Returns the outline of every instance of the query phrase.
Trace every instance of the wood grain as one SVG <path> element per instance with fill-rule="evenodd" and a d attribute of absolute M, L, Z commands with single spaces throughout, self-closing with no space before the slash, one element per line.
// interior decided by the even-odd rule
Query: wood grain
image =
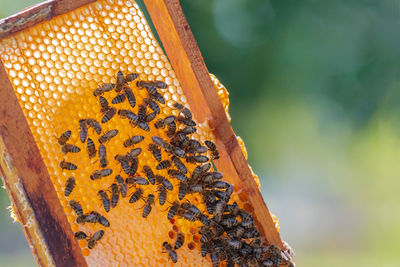
<path fill-rule="evenodd" d="M 15 200 L 18 192 L 13 187 L 16 183 L 20 184 L 19 189 L 22 196 L 26 198 L 26 206 L 31 208 L 33 212 L 31 220 L 34 220 L 37 224 L 46 246 L 47 252 L 56 266 L 87 266 L 81 250 L 75 238 L 63 209 L 60 203 L 46 168 L 19 103 L 2 62 L 0 60 L 0 138 L 6 149 L 2 152 L 8 160 L 7 169 L 1 163 L 4 182 L 9 192 L 12 191 L 11 198 Z M 27 239 L 31 242 L 33 254 L 38 256 L 37 261 L 40 266 L 49 259 L 41 259 L 38 250 L 43 250 L 43 248 L 34 248 L 40 245 L 33 243 L 30 235 L 25 231 L 27 234 Z M 16 175 L 10 175 L 11 168 Z M 17 206 L 17 211 L 24 210 Z M 19 213 L 18 218 L 24 217 Z"/>
<path fill-rule="evenodd" d="M 253 214 L 260 228 L 261 232 L 270 244 L 274 244 L 283 249 L 283 245 L 280 236 L 275 227 L 267 207 L 255 182 L 246 160 L 237 141 L 236 136 L 231 127 L 210 77 L 199 49 L 181 8 L 178 0 L 144 0 L 145 4 L 168 57 L 191 107 L 198 121 L 203 122 L 208 121 L 216 137 L 218 147 L 221 152 L 221 160 L 216 161 L 220 170 L 234 182 L 235 188 L 241 191 L 242 199 L 249 202 L 254 209 Z"/>
<path fill-rule="evenodd" d="M 88 4 L 97 1 L 95 0 L 52 0 L 33 6 L 22 11 L 16 14 L 6 18 L 0 20 L 0 39 L 33 26 L 44 21 L 52 19 L 54 17 L 61 15 Z"/>

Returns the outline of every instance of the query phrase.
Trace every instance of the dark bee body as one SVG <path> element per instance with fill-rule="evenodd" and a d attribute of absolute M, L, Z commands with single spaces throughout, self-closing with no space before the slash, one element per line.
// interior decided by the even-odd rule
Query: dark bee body
<path fill-rule="evenodd" d="M 131 195 L 129 202 L 130 203 L 134 203 L 136 202 L 142 197 L 143 193 L 143 189 L 139 188 Z"/>
<path fill-rule="evenodd" d="M 70 195 L 72 192 L 75 186 L 76 182 L 75 183 L 75 178 L 71 176 L 67 179 L 65 189 L 64 194 L 66 197 Z"/>
<path fill-rule="evenodd" d="M 123 102 L 123 100 L 124 102 L 126 98 L 125 94 L 118 94 L 117 96 L 112 99 L 112 104 L 118 104 Z"/>
<path fill-rule="evenodd" d="M 66 143 L 69 139 L 71 135 L 71 131 L 69 130 L 67 130 L 67 131 L 61 134 L 59 138 L 57 138 L 59 144 L 63 146 L 63 145 L 67 144 Z"/>
<path fill-rule="evenodd" d="M 93 235 L 93 236 L 88 239 L 88 247 L 89 249 L 93 249 L 95 245 L 96 245 L 98 241 L 100 241 L 104 234 L 104 230 L 100 230 L 98 231 L 94 234 Z"/>
<path fill-rule="evenodd" d="M 213 141 L 206 140 L 205 143 L 205 144 L 208 148 L 208 149 L 212 151 L 216 150 L 216 146 L 215 143 L 211 142 Z"/>
<path fill-rule="evenodd" d="M 87 238 L 88 237 L 86 233 L 82 231 L 77 231 L 79 232 L 75 232 L 74 235 L 75 236 L 77 240 L 82 240 Z"/>
<path fill-rule="evenodd" d="M 191 126 L 186 126 L 182 131 L 183 134 L 188 135 L 196 132 L 197 130 L 195 127 Z"/>
<path fill-rule="evenodd" d="M 144 121 L 140 121 L 138 124 L 138 127 L 145 131 L 150 131 L 149 125 L 145 122 Z"/>
<path fill-rule="evenodd" d="M 172 245 L 171 245 L 166 241 L 165 241 L 162 246 L 163 246 L 163 253 L 164 253 L 168 252 L 170 260 L 171 259 L 175 264 L 177 261 L 177 254 L 175 250 L 173 249 Z"/>
<path fill-rule="evenodd" d="M 144 185 L 148 185 L 149 183 L 150 182 L 146 179 L 142 177 L 128 177 L 125 182 L 127 183 L 125 184 L 131 184 Z"/>
<path fill-rule="evenodd" d="M 146 115 L 146 105 L 141 104 L 140 106 L 139 104 L 138 115 L 138 119 L 139 121 L 143 120 Z"/>
<path fill-rule="evenodd" d="M 136 99 L 131 89 L 132 88 L 126 87 L 124 87 L 124 94 L 126 95 L 126 99 L 127 98 L 129 103 L 132 108 L 135 107 L 136 103 Z"/>
<path fill-rule="evenodd" d="M 190 120 L 192 119 L 192 115 L 191 111 L 187 108 L 183 108 L 181 111 L 182 115 L 183 114 L 186 119 L 190 119 Z"/>
<path fill-rule="evenodd" d="M 138 120 L 139 120 L 137 115 L 133 112 L 129 110 L 123 109 L 122 109 L 118 111 L 118 115 L 122 118 L 126 118 L 129 119 L 130 122 L 134 124 L 138 122 Z"/>
<path fill-rule="evenodd" d="M 74 200 L 70 200 L 69 202 L 69 206 L 74 210 L 78 217 L 84 216 L 83 215 L 83 211 L 82 207 L 78 202 Z"/>
<path fill-rule="evenodd" d="M 160 170 L 169 168 L 171 166 L 171 162 L 168 160 L 163 160 L 165 161 L 161 161 L 156 167 L 157 170 Z"/>
<path fill-rule="evenodd" d="M 173 190 L 173 186 L 169 180 L 165 178 L 164 177 L 161 181 L 161 183 L 168 191 L 172 191 Z"/>
<path fill-rule="evenodd" d="M 96 156 L 97 151 L 96 150 L 94 141 L 90 138 L 88 138 L 87 141 L 87 148 L 89 159 L 90 159 Z"/>
<path fill-rule="evenodd" d="M 130 159 L 135 158 L 139 156 L 141 154 L 142 150 L 139 146 L 138 148 L 134 148 L 127 154 L 127 158 Z"/>
<path fill-rule="evenodd" d="M 90 177 L 92 180 L 96 180 L 110 175 L 112 174 L 112 169 L 103 169 L 101 170 L 97 170 L 92 173 Z"/>
<path fill-rule="evenodd" d="M 153 112 L 148 114 L 147 114 L 144 119 L 145 122 L 148 123 L 155 119 L 155 118 L 157 115 L 157 113 Z"/>
<path fill-rule="evenodd" d="M 179 200 L 182 200 L 186 195 L 187 191 L 187 187 L 186 183 L 180 183 L 179 187 L 178 196 Z"/>
<path fill-rule="evenodd" d="M 187 173 L 187 169 L 183 162 L 178 158 L 178 157 L 174 156 L 171 158 L 174 164 L 179 170 L 180 171 L 185 174 Z"/>
<path fill-rule="evenodd" d="M 201 155 L 197 155 L 195 156 L 191 156 L 186 158 L 186 161 L 190 163 L 204 163 L 208 161 L 209 161 L 208 157 Z"/>
<path fill-rule="evenodd" d="M 155 197 L 153 194 L 149 194 L 147 197 L 146 204 L 143 210 L 142 215 L 143 218 L 147 218 L 150 213 L 152 209 L 152 205 L 154 205 L 154 201 Z"/>
<path fill-rule="evenodd" d="M 138 135 L 136 135 L 124 141 L 123 145 L 125 146 L 123 147 L 127 147 L 132 146 L 143 141 L 144 140 L 144 136 Z"/>
<path fill-rule="evenodd" d="M 144 166 L 143 169 L 143 171 L 145 174 L 150 183 L 154 185 L 155 183 L 155 176 L 153 172 L 149 166 Z"/>
<path fill-rule="evenodd" d="M 120 195 L 119 186 L 115 183 L 114 182 L 111 186 L 111 193 L 112 191 L 111 200 L 111 207 L 114 208 L 115 208 L 118 203 L 119 199 L 119 193 Z"/>
<path fill-rule="evenodd" d="M 78 147 L 74 145 L 70 144 L 64 144 L 62 147 L 62 151 L 64 154 L 71 153 L 77 153 L 81 151 L 82 150 Z"/>
<path fill-rule="evenodd" d="M 101 133 L 101 128 L 102 130 L 100 123 L 93 119 L 86 119 L 86 122 L 88 126 L 94 129 L 97 135 L 100 135 Z"/>
<path fill-rule="evenodd" d="M 157 146 L 153 144 L 149 144 L 148 149 L 153 155 L 156 160 L 160 162 L 162 158 L 161 157 L 161 151 Z"/>
<path fill-rule="evenodd" d="M 127 186 L 123 178 L 119 175 L 118 174 L 115 178 L 115 180 L 117 183 L 119 187 L 120 192 L 122 197 L 126 197 L 127 193 Z"/>
<path fill-rule="evenodd" d="M 80 121 L 79 119 L 80 135 L 80 141 L 83 143 L 85 143 L 87 136 L 88 130 L 86 120 L 81 119 Z"/>
<path fill-rule="evenodd" d="M 78 167 L 74 164 L 70 162 L 66 162 L 64 159 L 63 161 L 61 161 L 59 165 L 62 170 L 76 170 L 77 168 Z"/>
<path fill-rule="evenodd" d="M 116 129 L 112 130 L 111 130 L 105 133 L 104 135 L 100 136 L 99 140 L 97 141 L 102 144 L 109 141 L 118 134 L 118 130 Z"/>
<path fill-rule="evenodd" d="M 208 243 L 202 243 L 201 246 L 201 256 L 204 257 L 208 254 L 209 248 L 210 248 Z"/>
<path fill-rule="evenodd" d="M 212 264 L 212 267 L 218 267 L 219 263 L 219 257 L 217 253 L 215 252 L 211 252 L 210 256 Z"/>
<path fill-rule="evenodd" d="M 95 97 L 102 95 L 106 92 L 107 92 L 111 91 L 114 87 L 115 85 L 111 83 L 107 83 L 105 84 L 104 84 L 96 89 L 93 94 L 94 94 Z"/>
<path fill-rule="evenodd" d="M 100 190 L 99 189 L 98 194 L 103 204 L 104 209 L 107 213 L 108 212 L 110 211 L 111 203 L 109 198 L 107 194 L 104 190 Z"/>
<path fill-rule="evenodd" d="M 131 164 L 129 170 L 129 175 L 132 176 L 135 174 L 138 168 L 138 159 L 136 158 L 132 158 L 131 160 Z"/>
<path fill-rule="evenodd" d="M 113 118 L 113 117 L 116 113 L 116 108 L 109 108 L 104 114 L 103 119 L 102 117 L 101 123 L 103 123 L 103 124 L 107 122 L 111 119 Z"/>
<path fill-rule="evenodd" d="M 151 95 L 152 98 L 158 102 L 162 104 L 165 104 L 165 99 L 162 94 L 161 94 L 157 92 L 155 94 Z"/>
<path fill-rule="evenodd" d="M 168 169 L 168 174 L 173 177 L 184 183 L 188 181 L 188 177 L 181 172 L 176 170 L 170 169 L 169 171 Z"/>
<path fill-rule="evenodd" d="M 99 97 L 100 107 L 100 112 L 103 113 L 107 111 L 110 107 L 109 108 L 109 104 L 107 100 L 107 99 L 102 96 Z"/>
<path fill-rule="evenodd" d="M 178 122 L 185 124 L 187 126 L 196 126 L 196 124 L 193 120 L 189 119 L 185 118 L 187 117 L 181 116 L 179 116 L 176 118 Z"/>
<path fill-rule="evenodd" d="M 159 203 L 162 207 L 164 205 L 166 201 L 167 193 L 166 189 L 161 185 L 158 187 L 159 197 Z"/>
<path fill-rule="evenodd" d="M 126 174 L 130 174 L 131 170 L 131 165 L 130 165 L 128 160 L 125 156 L 117 155 L 116 154 L 115 158 L 121 165 L 121 166 L 123 170 Z"/>
<path fill-rule="evenodd" d="M 174 247 L 175 250 L 179 249 L 184 243 L 185 237 L 183 233 L 178 233 L 176 241 Z"/>
<path fill-rule="evenodd" d="M 133 81 L 139 77 L 140 76 L 136 73 L 129 73 L 131 74 L 127 74 L 125 78 L 125 82 L 129 82 Z"/>
<path fill-rule="evenodd" d="M 173 107 L 178 108 L 176 109 L 181 110 L 185 107 L 183 105 L 177 102 L 175 103 L 174 103 Z"/>
<path fill-rule="evenodd" d="M 161 118 L 157 120 L 154 124 L 155 128 L 160 129 L 158 128 L 163 128 L 165 125 L 164 119 L 161 119 Z"/>
<path fill-rule="evenodd" d="M 107 167 L 108 163 L 108 161 L 106 155 L 106 148 L 102 143 L 99 147 L 99 152 L 100 164 L 101 168 L 103 168 Z"/>
<path fill-rule="evenodd" d="M 120 71 L 118 71 L 116 81 L 116 86 L 115 90 L 116 92 L 120 92 L 122 89 L 123 83 L 124 85 L 124 79 L 125 81 L 123 73 Z"/>
<path fill-rule="evenodd" d="M 167 136 L 171 137 L 172 136 L 175 134 L 177 127 L 175 122 L 171 122 L 173 123 L 168 124 L 168 130 L 166 132 Z"/>
<path fill-rule="evenodd" d="M 182 158 L 186 158 L 186 154 L 185 151 L 178 147 L 174 147 L 171 152 L 176 156 Z"/>
<path fill-rule="evenodd" d="M 145 99 L 144 100 L 144 101 L 150 108 L 151 109 L 157 114 L 160 114 L 160 108 L 157 103 L 152 100 L 148 98 L 147 98 Z"/>
<path fill-rule="evenodd" d="M 171 220 L 176 214 L 180 206 L 179 202 L 175 201 L 169 209 L 168 214 L 168 219 Z"/>

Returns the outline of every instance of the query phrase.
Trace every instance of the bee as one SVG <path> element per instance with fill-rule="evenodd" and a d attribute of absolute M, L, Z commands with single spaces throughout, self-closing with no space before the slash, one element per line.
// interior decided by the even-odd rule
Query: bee
<path fill-rule="evenodd" d="M 148 185 L 149 183 L 150 182 L 146 179 L 142 177 L 138 177 L 138 176 L 136 177 L 128 177 L 125 182 L 127 183 L 125 184 L 133 184 L 144 185 Z"/>
<path fill-rule="evenodd" d="M 202 166 L 197 166 L 193 171 L 191 175 L 191 180 L 195 181 L 196 180 L 197 180 L 202 172 Z"/>
<path fill-rule="evenodd" d="M 187 126 L 182 130 L 182 134 L 183 133 L 186 135 L 188 135 L 196 132 L 197 130 L 195 127 L 191 126 Z"/>
<path fill-rule="evenodd" d="M 123 145 L 125 146 L 123 147 L 127 147 L 132 146 L 143 141 L 144 140 L 144 136 L 138 135 L 136 135 L 124 141 Z"/>
<path fill-rule="evenodd" d="M 241 218 L 241 226 L 248 229 L 253 227 L 254 225 L 254 221 L 252 216 L 248 213 L 242 210 L 241 210 L 239 214 L 239 215 Z"/>
<path fill-rule="evenodd" d="M 74 200 L 70 200 L 69 202 L 69 206 L 74 210 L 78 217 L 84 216 L 83 215 L 83 211 L 82 207 L 78 202 Z"/>
<path fill-rule="evenodd" d="M 199 155 L 195 156 L 190 156 L 186 158 L 186 161 L 190 163 L 204 163 L 208 161 L 209 161 L 208 157 L 202 155 Z"/>
<path fill-rule="evenodd" d="M 138 187 L 134 193 L 133 192 L 129 200 L 129 203 L 134 203 L 136 202 L 142 197 L 143 193 L 143 189 L 139 188 Z"/>
<path fill-rule="evenodd" d="M 262 262 L 262 266 L 268 267 L 272 267 L 274 266 L 274 262 L 269 259 L 264 259 Z"/>
<path fill-rule="evenodd" d="M 167 168 L 171 167 L 171 161 L 169 160 L 164 160 L 160 162 L 159 163 L 156 167 L 157 170 L 167 169 Z"/>
<path fill-rule="evenodd" d="M 145 122 L 144 121 L 140 121 L 138 124 L 139 128 L 140 128 L 145 131 L 150 131 L 149 125 Z"/>
<path fill-rule="evenodd" d="M 168 214 L 168 220 L 171 220 L 176 214 L 180 206 L 179 202 L 177 201 L 175 201 L 169 209 Z"/>
<path fill-rule="evenodd" d="M 116 113 L 116 108 L 112 107 L 113 108 L 110 108 L 105 112 L 103 117 L 101 121 L 102 124 L 103 122 L 103 124 L 109 121 Z"/>
<path fill-rule="evenodd" d="M 86 122 L 88 126 L 93 128 L 98 136 L 99 135 L 101 134 L 101 127 L 100 123 L 93 119 L 86 119 Z"/>
<path fill-rule="evenodd" d="M 168 169 L 168 174 L 173 177 L 184 183 L 188 181 L 188 177 L 179 171 L 171 169 L 169 171 Z"/>
<path fill-rule="evenodd" d="M 75 232 L 74 235 L 77 240 L 82 240 L 87 238 L 88 237 L 86 233 L 82 231 L 77 231 L 79 232 Z"/>
<path fill-rule="evenodd" d="M 179 116 L 176 118 L 178 122 L 185 124 L 187 126 L 196 126 L 196 124 L 193 120 L 189 119 L 185 118 L 187 117 L 181 116 Z"/>
<path fill-rule="evenodd" d="M 77 153 L 81 151 L 82 150 L 78 147 L 74 145 L 70 144 L 64 144 L 62 147 L 62 151 L 64 154 L 71 153 Z"/>
<path fill-rule="evenodd" d="M 132 176 L 135 174 L 138 168 L 138 159 L 134 158 L 131 161 L 131 163 L 129 171 L 129 175 Z"/>
<path fill-rule="evenodd" d="M 187 169 L 183 162 L 177 157 L 175 156 L 174 155 L 171 159 L 174 164 L 179 170 L 180 171 L 185 174 L 187 173 Z"/>
<path fill-rule="evenodd" d="M 214 237 L 214 233 L 210 230 L 208 230 L 204 233 L 203 233 L 200 239 L 200 242 L 203 243 L 207 243 Z"/>
<path fill-rule="evenodd" d="M 211 152 L 212 151 L 216 150 L 216 146 L 215 143 L 214 143 L 211 141 L 207 140 L 206 139 L 205 144 L 208 148 Z"/>
<path fill-rule="evenodd" d="M 159 203 L 162 207 L 165 204 L 167 195 L 166 189 L 161 185 L 159 187 L 158 185 L 159 199 Z"/>
<path fill-rule="evenodd" d="M 136 73 L 129 73 L 131 74 L 127 74 L 125 77 L 125 82 L 130 82 L 138 78 L 140 76 Z"/>
<path fill-rule="evenodd" d="M 147 218 L 150 213 L 152 209 L 152 205 L 154 205 L 154 201 L 155 197 L 153 194 L 149 194 L 147 197 L 146 204 L 143 210 L 142 215 L 143 218 Z"/>
<path fill-rule="evenodd" d="M 120 191 L 122 197 L 126 197 L 127 193 L 127 186 L 123 178 L 119 175 L 118 174 L 115 178 L 115 180 L 119 187 L 119 191 Z"/>
<path fill-rule="evenodd" d="M 163 249 L 162 253 L 164 253 L 168 252 L 169 256 L 170 259 L 175 263 L 176 263 L 178 258 L 177 255 L 176 251 L 172 248 L 172 244 L 171 246 L 166 240 L 162 245 Z"/>
<path fill-rule="evenodd" d="M 172 191 L 173 190 L 173 186 L 169 180 L 163 177 L 162 181 L 161 179 L 161 183 L 168 191 Z"/>
<path fill-rule="evenodd" d="M 186 158 L 186 154 L 185 151 L 178 147 L 173 147 L 172 152 L 171 150 L 172 154 L 173 154 L 178 157 L 182 158 Z"/>
<path fill-rule="evenodd" d="M 125 156 L 117 155 L 116 154 L 115 158 L 121 165 L 121 166 L 123 170 L 126 174 L 130 174 L 131 168 L 131 167 L 128 160 L 127 160 Z"/>
<path fill-rule="evenodd" d="M 260 234 L 256 228 L 252 227 L 252 228 L 247 229 L 244 233 L 242 237 L 244 239 L 246 239 L 258 237 L 260 236 Z"/>
<path fill-rule="evenodd" d="M 116 81 L 116 86 L 115 90 L 116 92 L 120 92 L 122 90 L 122 86 L 123 86 L 125 80 L 124 77 L 123 73 L 120 71 L 118 71 Z"/>
<path fill-rule="evenodd" d="M 112 130 L 111 130 L 107 132 L 98 139 L 99 143 L 102 144 L 109 141 L 118 134 L 118 130 L 116 129 Z"/>
<path fill-rule="evenodd" d="M 107 99 L 102 96 L 99 97 L 100 108 L 100 112 L 103 113 L 107 111 L 110 107 L 109 108 L 109 104 L 107 100 Z"/>
<path fill-rule="evenodd" d="M 114 87 L 115 85 L 111 83 L 107 83 L 105 84 L 104 84 L 96 89 L 93 94 L 94 94 L 95 97 L 102 95 L 106 92 L 107 92 L 111 91 Z"/>
<path fill-rule="evenodd" d="M 144 121 L 148 123 L 149 122 L 150 122 L 156 117 L 157 113 L 153 112 L 145 116 Z"/>
<path fill-rule="evenodd" d="M 208 243 L 202 243 L 201 246 L 201 256 L 204 257 L 208 254 L 210 247 Z"/>
<path fill-rule="evenodd" d="M 187 191 L 187 187 L 186 183 L 180 183 L 178 192 L 178 196 L 179 200 L 182 200 L 186 195 Z"/>
<path fill-rule="evenodd" d="M 225 208 L 225 212 L 228 212 L 232 214 L 233 215 L 237 216 L 239 214 L 240 210 L 240 209 L 236 202 L 232 203 L 234 204 L 227 204 Z"/>
<path fill-rule="evenodd" d="M 71 135 L 71 131 L 69 130 L 67 130 L 67 131 L 61 134 L 60 137 L 57 138 L 59 144 L 63 146 L 63 145 L 67 144 L 66 143 L 69 139 Z"/>
<path fill-rule="evenodd" d="M 146 114 L 146 106 L 142 104 L 143 105 L 139 105 L 138 114 L 138 119 L 139 121 L 143 120 Z"/>
<path fill-rule="evenodd" d="M 111 186 L 111 193 L 112 191 L 111 200 L 111 207 L 114 208 L 115 208 L 119 200 L 119 195 L 120 191 L 119 190 L 119 186 L 115 183 L 114 182 Z"/>
<path fill-rule="evenodd" d="M 158 129 L 163 128 L 165 126 L 165 122 L 164 119 L 161 118 L 157 120 L 154 124 L 155 128 Z"/>
<path fill-rule="evenodd" d="M 76 170 L 77 168 L 78 167 L 74 164 L 70 162 L 68 162 L 64 160 L 62 160 L 59 165 L 62 170 Z"/>
<path fill-rule="evenodd" d="M 110 175 L 112 174 L 112 169 L 104 169 L 100 170 L 97 170 L 93 172 L 90 176 L 90 177 L 92 180 L 96 180 Z"/>
<path fill-rule="evenodd" d="M 126 87 L 124 87 L 124 93 L 126 96 L 131 107 L 134 108 L 136 104 L 136 99 L 131 89 L 132 88 Z"/>
<path fill-rule="evenodd" d="M 96 232 L 95 231 L 95 235 L 94 233 L 93 236 L 88 239 L 88 247 L 89 249 L 93 249 L 94 247 L 97 243 L 102 238 L 104 234 L 104 230 L 100 230 Z"/>
<path fill-rule="evenodd" d="M 187 120 L 188 119 L 192 120 L 192 115 L 191 111 L 187 108 L 183 108 L 181 111 L 181 112 L 184 116 Z"/>
<path fill-rule="evenodd" d="M 149 144 L 148 149 L 151 153 L 152 152 L 154 158 L 159 162 L 162 160 L 161 155 L 161 151 L 157 146 L 153 144 Z"/>
<path fill-rule="evenodd" d="M 151 95 L 152 98 L 154 99 L 158 102 L 162 104 L 165 104 L 165 99 L 162 94 L 161 94 L 157 92 L 156 93 Z"/>
<path fill-rule="evenodd" d="M 79 119 L 80 133 L 80 139 L 82 143 L 85 143 L 87 136 L 88 130 L 86 120 L 82 119 L 80 121 Z"/>
<path fill-rule="evenodd" d="M 167 142 L 161 138 L 157 136 L 153 136 L 152 139 L 152 140 L 156 145 L 165 149 L 166 145 L 167 147 L 166 143 L 169 143 Z"/>
<path fill-rule="evenodd" d="M 149 98 L 145 98 L 144 101 L 144 103 L 150 107 L 150 109 L 152 109 L 156 114 L 160 114 L 160 108 L 157 103 L 152 100 Z"/>
<path fill-rule="evenodd" d="M 190 212 L 191 213 L 197 218 L 201 215 L 201 212 L 196 206 L 192 205 L 188 208 L 189 213 Z"/>
<path fill-rule="evenodd" d="M 111 203 L 109 198 L 107 194 L 104 190 L 100 190 L 99 189 L 98 194 L 103 204 L 104 210 L 107 212 L 111 211 L 110 210 Z"/>
<path fill-rule="evenodd" d="M 102 143 L 99 147 L 99 152 L 100 164 L 101 168 L 105 168 L 108 164 L 108 161 L 106 155 L 106 148 Z"/>
<path fill-rule="evenodd" d="M 225 226 L 227 228 L 231 228 L 236 226 L 239 224 L 238 220 L 234 217 L 229 217 L 227 218 L 226 218 L 221 221 L 221 225 Z"/>
<path fill-rule="evenodd" d="M 196 150 L 195 148 L 195 153 L 200 153 L 198 154 L 205 153 L 207 152 L 207 148 L 205 146 L 202 146 L 198 147 Z"/>
<path fill-rule="evenodd" d="M 147 165 L 143 167 L 143 171 L 145 174 L 150 183 L 154 185 L 155 183 L 155 176 L 152 170 L 149 166 L 147 166 Z"/>
<path fill-rule="evenodd" d="M 134 158 L 135 158 L 141 154 L 142 150 L 139 146 L 138 148 L 134 148 L 127 154 L 127 158 L 131 159 Z"/>
<path fill-rule="evenodd" d="M 166 89 L 168 86 L 165 82 L 161 81 L 153 81 L 155 82 L 151 82 L 153 83 L 155 87 L 162 89 Z"/>
<path fill-rule="evenodd" d="M 212 223 L 211 222 L 207 216 L 203 214 L 201 214 L 198 218 L 199 221 L 205 225 L 208 226 Z"/>
<path fill-rule="evenodd" d="M 174 247 L 175 250 L 179 249 L 184 243 L 185 237 L 183 233 L 178 233 L 176 241 Z"/>
<path fill-rule="evenodd" d="M 126 98 L 125 94 L 118 94 L 117 96 L 112 99 L 112 104 L 118 104 L 124 102 Z"/>
<path fill-rule="evenodd" d="M 137 123 L 138 121 L 138 116 L 136 114 L 129 110 L 123 109 L 122 109 L 118 111 L 118 115 L 122 118 L 127 118 L 132 123 Z"/>
<path fill-rule="evenodd" d="M 177 102 L 175 103 L 174 103 L 173 107 L 178 108 L 176 109 L 181 110 L 185 107 L 183 105 Z"/>
<path fill-rule="evenodd" d="M 189 186 L 189 192 L 194 193 L 198 193 L 203 191 L 203 186 L 200 184 L 193 184 Z"/>
<path fill-rule="evenodd" d="M 96 156 L 97 151 L 96 150 L 94 141 L 90 138 L 88 138 L 87 141 L 87 152 L 88 150 L 89 159 L 90 159 Z"/>
<path fill-rule="evenodd" d="M 70 195 L 72 192 L 74 188 L 76 183 L 75 178 L 71 176 L 71 177 L 68 178 L 66 182 L 64 194 L 66 197 Z"/>
<path fill-rule="evenodd" d="M 183 217 L 187 220 L 191 222 L 193 222 L 197 219 L 196 218 L 192 213 L 188 212 L 184 212 Z"/>

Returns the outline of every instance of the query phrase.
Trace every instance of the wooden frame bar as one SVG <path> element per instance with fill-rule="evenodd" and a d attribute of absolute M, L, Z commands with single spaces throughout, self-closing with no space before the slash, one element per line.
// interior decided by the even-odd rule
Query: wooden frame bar
<path fill-rule="evenodd" d="M 217 146 L 223 151 L 223 159 L 219 161 L 220 167 L 224 174 L 228 173 L 230 177 L 239 188 L 244 191 L 244 195 L 254 208 L 254 214 L 262 231 L 262 233 L 270 244 L 274 244 L 284 249 L 280 236 L 273 222 L 268 209 L 255 182 L 246 160 L 237 141 L 236 136 L 232 129 L 222 105 L 212 82 L 205 64 L 195 40 L 181 8 L 178 0 L 144 0 L 145 4 L 168 57 L 197 120 L 204 122 L 208 121 L 215 134 L 217 141 Z"/>

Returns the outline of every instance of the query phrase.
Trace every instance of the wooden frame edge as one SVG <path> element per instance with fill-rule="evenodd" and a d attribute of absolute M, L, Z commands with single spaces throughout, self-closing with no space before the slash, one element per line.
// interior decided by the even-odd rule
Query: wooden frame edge
<path fill-rule="evenodd" d="M 163 45 L 167 55 L 190 105 L 192 110 L 194 110 L 196 118 L 201 122 L 210 122 L 213 131 L 217 138 L 217 146 L 222 146 L 226 149 L 225 158 L 230 163 L 225 165 L 225 169 L 230 168 L 236 177 L 236 180 L 243 184 L 242 189 L 251 204 L 254 208 L 254 213 L 262 232 L 270 244 L 274 244 L 284 250 L 284 247 L 279 234 L 270 215 L 269 211 L 255 182 L 250 169 L 226 115 L 225 111 L 220 101 L 208 71 L 194 37 L 184 15 L 178 0 L 143 0 Z M 203 104 L 206 103 L 207 107 Z"/>
<path fill-rule="evenodd" d="M 97 0 L 51 0 L 35 5 L 24 10 L 16 14 L 0 20 L 0 39 L 8 36 L 14 33 L 18 32 L 35 25 L 46 20 L 50 20 L 54 17 L 64 14 L 78 8 L 91 3 L 95 2 Z"/>
<path fill-rule="evenodd" d="M 87 264 L 62 207 L 60 203 L 44 162 L 14 91 L 2 62 L 0 61 L 0 114 L 0 140 L 4 146 L 1 157 L 0 167 L 7 190 L 12 193 L 11 197 L 18 216 L 22 223 L 26 223 L 23 214 L 31 211 L 29 219 L 37 225 L 37 233 L 44 244 L 37 244 L 28 230 L 22 225 L 27 238 L 31 246 L 32 251 L 39 265 L 52 262 L 57 266 L 87 266 Z M 17 194 L 17 189 L 25 200 L 22 203 Z M 12 187 L 18 184 L 18 189 Z M 28 211 L 24 210 L 28 206 Z"/>

